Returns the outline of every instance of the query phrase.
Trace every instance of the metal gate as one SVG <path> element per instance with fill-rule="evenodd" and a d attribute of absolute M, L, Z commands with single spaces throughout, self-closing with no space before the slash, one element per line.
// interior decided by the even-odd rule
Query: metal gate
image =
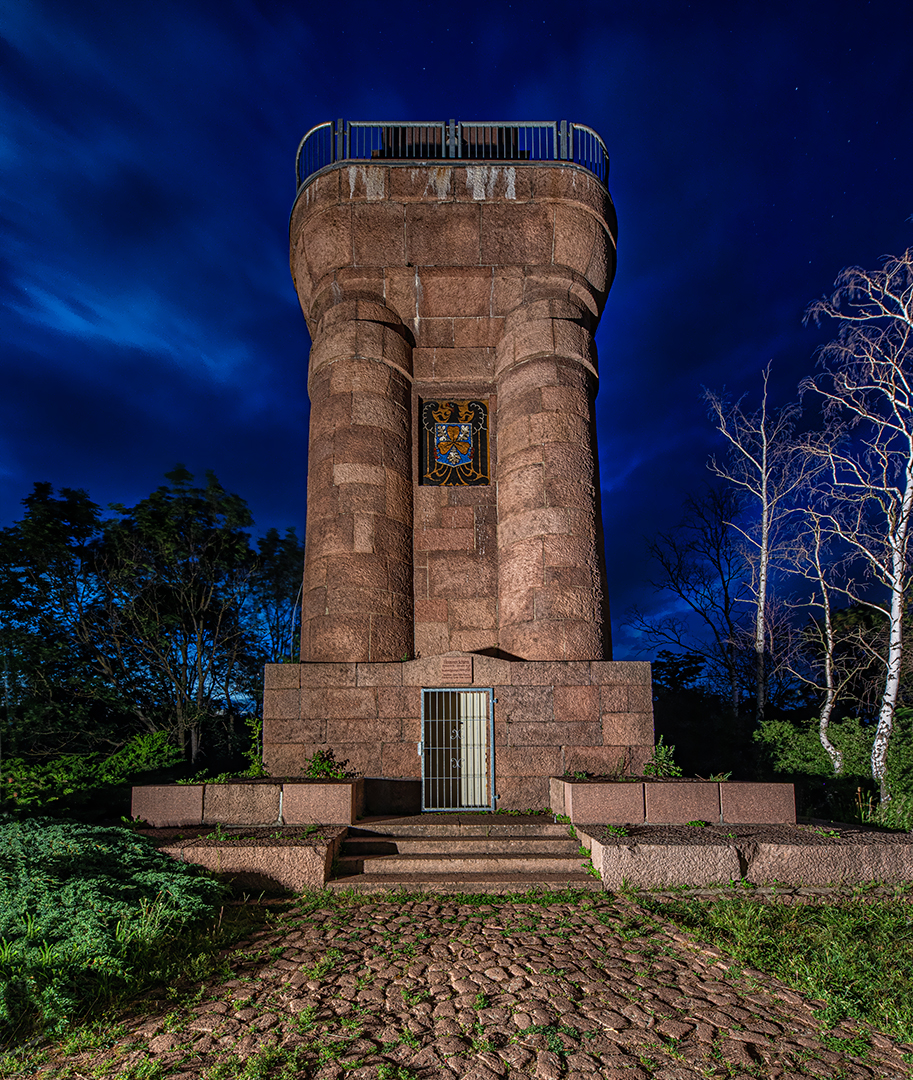
<path fill-rule="evenodd" d="M 492 709 L 492 690 L 467 689 L 431 689 L 422 691 L 422 742 L 419 746 L 422 762 L 422 810 L 447 811 L 468 809 L 493 810 Z"/>

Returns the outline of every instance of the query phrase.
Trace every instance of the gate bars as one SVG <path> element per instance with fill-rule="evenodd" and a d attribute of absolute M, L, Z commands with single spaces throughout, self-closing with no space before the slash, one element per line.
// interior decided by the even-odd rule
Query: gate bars
<path fill-rule="evenodd" d="M 422 762 L 422 809 L 426 811 L 494 810 L 492 755 L 493 734 L 492 689 L 457 688 L 453 689 L 425 689 L 422 694 L 422 741 L 419 746 Z"/>

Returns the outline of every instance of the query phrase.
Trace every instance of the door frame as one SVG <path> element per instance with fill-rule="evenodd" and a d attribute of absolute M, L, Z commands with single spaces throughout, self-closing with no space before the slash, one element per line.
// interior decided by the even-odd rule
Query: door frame
<path fill-rule="evenodd" d="M 418 751 L 421 761 L 421 777 L 422 787 L 421 804 L 422 812 L 465 812 L 489 810 L 494 811 L 496 798 L 495 794 L 493 692 L 493 688 L 473 686 L 469 687 L 449 687 L 423 687 L 421 694 L 421 740 L 418 744 Z M 486 736 L 487 766 L 483 774 L 487 783 L 488 800 L 484 803 L 440 807 L 427 805 L 426 795 L 430 793 L 429 784 L 433 778 L 427 772 L 426 740 L 428 734 L 426 724 L 429 719 L 426 715 L 426 705 L 429 694 L 454 693 L 452 694 L 470 693 L 487 695 L 487 723 L 483 728 Z M 459 766 L 456 775 L 442 778 L 452 782 L 459 779 Z M 457 722 L 462 723 L 472 717 L 459 717 Z"/>

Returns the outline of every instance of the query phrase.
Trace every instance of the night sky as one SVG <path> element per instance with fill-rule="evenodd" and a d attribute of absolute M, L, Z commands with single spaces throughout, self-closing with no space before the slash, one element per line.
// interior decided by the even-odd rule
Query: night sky
<path fill-rule="evenodd" d="M 249 503 L 259 529 L 305 524 L 308 337 L 288 271 L 288 216 L 294 195 L 294 155 L 304 131 L 323 120 L 574 120 L 598 130 L 611 154 L 610 188 L 619 218 L 618 271 L 598 335 L 601 387 L 597 403 L 609 580 L 617 660 L 636 656 L 637 643 L 621 624 L 631 603 L 658 610 L 642 539 L 677 523 L 685 494 L 701 490 L 709 454 L 720 447 L 701 400 L 701 386 L 757 395 L 762 366 L 773 361 L 773 398 L 789 400 L 829 332 L 802 327 L 802 313 L 847 264 L 877 267 L 880 257 L 913 246 L 913 8 L 907 0 L 778 3 L 532 2 L 492 0 L 482 5 L 352 0 L 345 4 L 113 0 L 5 0 L 0 18 L 0 527 L 18 519 L 35 480 L 86 489 L 97 503 L 134 502 L 152 491 L 177 461 L 201 477 L 208 468 Z"/>

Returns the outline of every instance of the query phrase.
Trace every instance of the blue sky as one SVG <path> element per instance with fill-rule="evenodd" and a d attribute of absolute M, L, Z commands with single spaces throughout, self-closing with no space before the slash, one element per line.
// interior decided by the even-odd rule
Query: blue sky
<path fill-rule="evenodd" d="M 763 365 L 772 360 L 774 398 L 790 399 L 827 334 L 801 326 L 802 311 L 848 263 L 868 266 L 913 244 L 910 89 L 913 84 L 913 8 L 894 2 L 686 3 L 490 3 L 478 6 L 350 0 L 346 5 L 191 0 L 73 3 L 6 0 L 0 20 L 0 527 L 17 519 L 34 481 L 84 488 L 101 504 L 141 499 L 178 460 L 200 476 L 211 467 L 226 487 L 248 499 L 259 528 L 303 526 L 307 454 L 306 331 L 288 273 L 287 229 L 298 141 L 313 124 L 334 117 L 370 120 L 575 120 L 597 129 L 611 152 L 610 187 L 620 218 L 618 272 L 597 339 L 600 355 L 599 438 L 610 591 L 618 659 L 637 647 L 620 623 L 630 603 L 655 606 L 641 539 L 678 522 L 683 496 L 700 488 L 717 442 L 701 401 L 701 386 L 756 394 Z"/>

